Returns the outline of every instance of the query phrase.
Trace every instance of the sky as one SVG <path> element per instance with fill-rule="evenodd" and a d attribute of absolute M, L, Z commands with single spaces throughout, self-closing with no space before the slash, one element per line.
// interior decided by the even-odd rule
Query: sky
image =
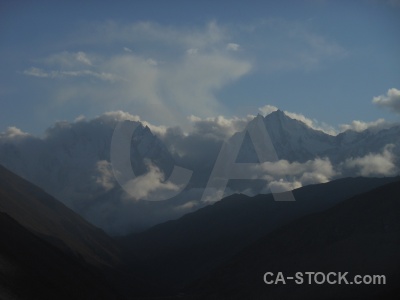
<path fill-rule="evenodd" d="M 109 111 L 125 111 L 155 125 L 190 127 L 194 120 L 223 116 L 230 118 L 254 115 L 274 107 L 303 116 L 328 128 L 339 130 L 379 122 L 400 120 L 400 0 L 386 0 L 331 1 L 327 0 L 277 1 L 85 1 L 6 1 L 0 3 L 0 133 L 12 126 L 39 136 L 57 121 L 65 120 L 71 122 L 78 118 L 93 118 Z"/>

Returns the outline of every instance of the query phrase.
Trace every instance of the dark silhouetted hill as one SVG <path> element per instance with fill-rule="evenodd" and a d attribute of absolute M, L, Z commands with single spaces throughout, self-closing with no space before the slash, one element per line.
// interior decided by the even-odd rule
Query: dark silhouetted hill
<path fill-rule="evenodd" d="M 219 265 L 225 262 L 255 241 L 281 226 L 306 215 L 322 211 L 353 196 L 389 182 L 394 182 L 395 178 L 348 178 L 334 181 L 328 183 L 308 186 L 298 189 L 293 192 L 296 199 L 294 202 L 276 202 L 271 195 L 260 195 L 253 197 L 238 194 L 230 196 L 212 205 L 186 215 L 179 219 L 158 225 L 142 233 L 130 235 L 120 240 L 125 250 L 125 256 L 131 265 L 147 274 L 152 281 L 161 283 L 179 289 L 184 284 L 205 275 Z"/>
<path fill-rule="evenodd" d="M 22 226 L 7 214 L 0 212 L 0 236 L 1 240 L 0 253 L 0 299 L 8 300 L 15 299 L 122 299 L 119 295 L 101 275 L 96 273 L 90 268 L 79 261 L 73 256 L 67 255 L 56 247 L 38 237 Z"/>
<path fill-rule="evenodd" d="M 189 290 L 201 299 L 399 299 L 400 293 L 399 285 L 400 275 L 400 180 L 346 200 L 323 212 L 312 214 L 290 223 L 268 234 L 238 254 L 223 266 L 193 285 Z M 286 276 L 294 276 L 296 272 L 349 272 L 348 278 L 351 282 L 354 275 L 386 275 L 387 285 L 354 285 L 306 284 L 298 285 L 289 280 L 286 284 L 268 285 L 263 282 L 264 272 L 282 272 Z"/>
<path fill-rule="evenodd" d="M 0 293 L 0 299 L 119 299 L 122 295 L 129 298 L 146 295 L 156 295 L 161 292 L 153 284 L 146 282 L 135 269 L 128 270 L 121 259 L 120 251 L 114 240 L 99 229 L 92 225 L 44 191 L 0 166 Z"/>

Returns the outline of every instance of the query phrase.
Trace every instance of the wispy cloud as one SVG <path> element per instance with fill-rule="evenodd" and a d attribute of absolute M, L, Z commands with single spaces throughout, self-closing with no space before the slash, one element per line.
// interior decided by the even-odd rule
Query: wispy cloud
<path fill-rule="evenodd" d="M 115 74 L 104 72 L 97 72 L 89 70 L 66 71 L 54 70 L 47 71 L 36 67 L 32 67 L 23 71 L 24 76 L 25 75 L 42 78 L 60 79 L 64 78 L 73 77 L 91 77 L 99 79 L 103 81 L 108 81 L 112 82 L 124 79 Z"/>
<path fill-rule="evenodd" d="M 96 107 L 104 111 L 118 108 L 139 113 L 144 119 L 169 125 L 178 124 L 183 126 L 188 125 L 187 116 L 195 114 L 201 117 L 216 116 L 222 109 L 217 97 L 217 92 L 229 84 L 249 73 L 253 66 L 250 62 L 235 54 L 239 48 L 239 44 L 227 43 L 230 35 L 226 29 L 215 22 L 211 22 L 202 28 L 184 29 L 164 26 L 149 22 L 141 22 L 125 25 L 114 22 L 109 22 L 102 24 L 97 24 L 82 33 L 88 39 L 82 39 L 79 44 L 82 48 L 89 43 L 96 44 L 99 52 L 89 54 L 83 51 L 55 53 L 46 58 L 36 60 L 39 64 L 23 71 L 23 74 L 39 78 L 59 79 L 51 99 L 57 99 L 60 106 L 70 102 L 96 103 Z M 124 53 L 101 50 L 110 42 L 120 43 Z M 133 45 L 138 43 L 142 46 L 136 51 Z M 63 80 L 79 77 L 79 81 Z"/>

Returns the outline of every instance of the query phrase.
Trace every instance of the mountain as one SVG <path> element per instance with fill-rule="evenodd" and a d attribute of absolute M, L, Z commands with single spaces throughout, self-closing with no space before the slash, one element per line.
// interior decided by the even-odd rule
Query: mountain
<path fill-rule="evenodd" d="M 71 123 L 65 122 L 58 122 L 46 132 L 45 136 L 39 138 L 23 133 L 0 134 L 0 162 L 13 172 L 35 184 L 95 225 L 114 235 L 121 235 L 130 232 L 136 232 L 165 221 L 178 218 L 186 213 L 202 207 L 207 203 L 200 201 L 211 174 L 223 142 L 222 138 L 208 138 L 207 132 L 171 135 L 169 131 L 160 137 L 133 117 L 121 112 L 105 114 L 89 121 L 79 120 Z M 333 136 L 312 128 L 300 121 L 291 118 L 283 112 L 279 110 L 264 117 L 260 115 L 248 123 L 249 128 L 260 121 L 267 130 L 275 150 L 276 158 L 285 164 L 289 175 L 274 174 L 263 168 L 255 176 L 256 180 L 233 179 L 228 182 L 226 195 L 233 193 L 248 193 L 252 195 L 269 192 L 271 181 L 282 190 L 344 177 L 365 176 L 396 176 L 400 168 L 400 126 L 368 129 L 362 132 L 349 131 Z M 136 175 L 143 175 L 136 183 L 132 193 L 128 195 L 116 180 L 111 159 L 111 144 L 115 127 L 121 123 L 137 126 L 130 139 L 130 164 Z M 175 165 L 194 171 L 189 184 L 183 193 L 171 198 L 166 196 L 169 192 L 177 190 L 177 186 L 169 186 L 163 184 L 171 173 Z M 229 141 L 244 137 L 236 161 L 238 163 L 253 163 L 260 162 L 252 141 L 246 130 L 233 135 Z M 139 199 L 149 195 L 159 199 L 169 198 L 165 201 L 137 201 L 130 195 L 137 194 Z M 182 143 L 186 145 L 185 151 L 181 151 Z M 128 160 L 126 164 L 130 168 Z M 320 166 L 321 160 L 324 166 Z"/>
<path fill-rule="evenodd" d="M 184 284 L 205 275 L 218 265 L 224 262 L 258 239 L 281 226 L 291 221 L 309 214 L 322 211 L 355 195 L 387 183 L 399 180 L 399 178 L 345 178 L 322 184 L 307 186 L 293 191 L 296 201 L 292 202 L 278 202 L 274 200 L 271 194 L 249 197 L 245 195 L 237 194 L 225 198 L 220 201 L 175 220 L 160 224 L 148 230 L 141 233 L 129 235 L 120 239 L 120 243 L 124 251 L 127 262 L 148 276 L 150 281 L 161 283 L 178 290 Z"/>
<path fill-rule="evenodd" d="M 327 157 L 333 162 L 339 163 L 345 161 L 345 159 L 353 157 L 361 157 L 371 153 L 377 153 L 381 152 L 383 147 L 388 144 L 394 144 L 396 153 L 400 155 L 400 127 L 399 125 L 388 128 L 376 129 L 368 129 L 361 132 L 357 132 L 349 130 L 334 136 L 312 128 L 300 121 L 289 117 L 282 110 L 278 110 L 264 117 L 259 116 L 250 122 L 248 126 L 252 123 L 257 123 L 257 118 L 261 118 L 267 130 L 276 151 L 278 159 L 284 159 L 290 162 L 303 162 L 314 159 L 318 157 Z M 241 151 L 237 161 L 244 162 L 254 162 L 258 161 L 257 156 L 252 146 L 247 144 L 253 143 L 247 135 L 242 149 L 247 149 L 247 151 Z"/>
<path fill-rule="evenodd" d="M 109 220 L 117 218 L 114 214 L 115 209 L 99 207 L 98 200 L 106 195 L 110 200 L 107 206 L 124 201 L 119 184 L 115 180 L 110 158 L 112 137 L 116 126 L 121 120 L 118 115 L 105 114 L 90 121 L 69 122 L 58 122 L 52 128 L 48 129 L 45 136 L 40 138 L 29 135 L 14 136 L 0 135 L 0 163 L 16 174 L 30 181 L 61 201 L 70 208 L 84 217 L 92 223 L 106 227 L 105 223 L 113 223 Z M 136 175 L 141 175 L 147 172 L 149 163 L 153 165 L 168 177 L 174 167 L 174 161 L 163 143 L 152 133 L 148 127 L 137 121 L 127 120 L 122 120 L 122 123 L 128 123 L 136 127 L 130 139 L 131 143 L 130 154 L 131 165 Z M 97 216 L 105 214 L 102 219 Z M 114 203 L 111 199 L 115 199 Z"/>
<path fill-rule="evenodd" d="M 143 295 L 156 296 L 165 291 L 142 279 L 142 275 L 134 269 L 128 270 L 122 258 L 121 251 L 116 242 L 101 230 L 92 225 L 63 204 L 39 188 L 9 171 L 0 165 L 0 287 L 0 299 L 7 299 L 122 299 L 138 297 Z"/>
<path fill-rule="evenodd" d="M 8 215 L 24 227 L 52 245 L 61 249 L 73 255 L 94 266 L 101 267 L 113 266 L 119 263 L 119 251 L 113 240 L 109 237 L 100 229 L 96 228 L 63 204 L 39 188 L 9 171 L 0 165 L 0 211 Z"/>
<path fill-rule="evenodd" d="M 4 300 L 39 299 L 123 299 L 117 291 L 100 275 L 74 257 L 66 254 L 58 248 L 40 238 L 24 227 L 12 218 L 7 213 L 0 212 L 0 236 L 1 240 L 0 251 L 0 298 Z"/>
<path fill-rule="evenodd" d="M 104 115 L 87 122 L 83 121 L 73 123 L 59 122 L 47 130 L 45 137 L 37 138 L 30 135 L 16 139 L 0 138 L 0 163 L 12 171 L 28 180 L 62 201 L 70 207 L 79 210 L 83 210 L 86 202 L 110 190 L 113 186 L 113 180 L 108 177 L 113 176 L 110 162 L 111 142 L 115 126 L 119 119 Z M 126 120 L 122 122 L 132 123 L 136 127 L 131 138 L 131 153 L 130 158 L 133 169 L 138 176 L 146 172 L 146 160 L 151 161 L 168 175 L 172 170 L 174 162 L 168 151 L 161 141 L 153 134 L 148 127 L 139 122 Z"/>
<path fill-rule="evenodd" d="M 259 239 L 213 272 L 194 284 L 188 289 L 195 299 L 360 299 L 398 299 L 400 292 L 398 285 L 400 277 L 400 217 L 400 180 L 396 181 L 350 198 L 322 212 L 311 214 L 283 226 Z M 292 280 L 286 280 L 286 284 L 266 285 L 263 280 L 265 272 L 282 273 L 286 276 L 295 276 L 295 272 L 303 272 L 305 282 L 309 281 L 304 272 L 328 272 L 348 272 L 347 278 L 350 283 L 355 275 L 386 275 L 386 285 L 375 285 L 327 284 L 297 284 Z"/>

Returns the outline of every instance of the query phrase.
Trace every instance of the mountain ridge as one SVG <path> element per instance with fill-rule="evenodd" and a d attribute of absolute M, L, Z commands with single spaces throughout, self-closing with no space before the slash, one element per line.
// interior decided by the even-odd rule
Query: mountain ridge
<path fill-rule="evenodd" d="M 170 137 L 168 129 L 162 138 L 152 133 L 151 129 L 133 118 L 126 120 L 121 115 L 106 114 L 89 121 L 81 121 L 72 123 L 60 122 L 48 130 L 44 138 L 40 139 L 26 134 L 12 138 L 0 134 L 0 162 L 20 176 L 36 184 L 91 222 L 114 235 L 141 230 L 169 219 L 173 219 L 203 206 L 201 200 L 201 191 L 206 187 L 223 141 L 204 138 L 200 141 L 210 144 L 197 146 L 206 152 L 199 157 L 180 155 L 175 153 L 173 149 L 184 143 L 192 143 L 190 139 L 185 139 L 184 134 Z M 256 122 L 256 118 L 261 119 L 270 136 L 280 163 L 286 164 L 290 171 L 298 173 L 277 177 L 264 168 L 255 180 L 231 180 L 228 184 L 227 194 L 234 192 L 264 193 L 270 191 L 269 183 L 273 182 L 285 189 L 313 183 L 324 182 L 342 177 L 367 176 L 395 176 L 400 169 L 400 126 L 357 132 L 347 131 L 336 136 L 332 136 L 310 127 L 301 121 L 292 118 L 279 110 L 264 117 L 260 115 L 250 122 Z M 137 201 L 126 201 L 130 196 L 126 194 L 115 180 L 113 167 L 110 158 L 110 145 L 115 125 L 119 122 L 132 122 L 138 126 L 131 140 L 131 163 L 136 175 L 150 175 L 142 179 L 152 181 L 149 190 L 156 184 L 162 194 L 162 184 L 176 165 L 193 171 L 192 178 L 181 198 L 150 204 L 156 213 L 150 214 L 146 205 Z M 257 163 L 259 160 L 249 136 L 246 133 L 236 163 Z M 378 163 L 363 168 L 367 155 L 373 155 L 375 160 L 383 159 L 387 165 L 392 165 L 392 169 L 382 169 Z M 184 198 L 189 198 L 198 204 L 186 206 L 193 208 L 183 209 Z M 126 215 L 128 210 L 136 217 L 135 222 Z M 318 166 L 321 161 L 325 164 L 323 169 Z M 302 173 L 307 173 L 304 179 L 300 178 Z M 232 136 L 243 134 L 246 129 Z M 305 169 L 299 173 L 296 168 Z M 327 173 L 320 174 L 320 170 Z M 168 136 L 170 141 L 166 143 Z"/>
<path fill-rule="evenodd" d="M 302 299 L 323 299 L 327 298 L 338 299 L 397 299 L 400 292 L 397 283 L 400 278 L 399 240 L 400 224 L 398 217 L 400 210 L 400 202 L 398 198 L 400 191 L 400 179 L 354 196 L 324 211 L 308 215 L 282 226 L 261 238 L 207 276 L 188 287 L 188 291 L 202 299 L 210 298 L 221 299 L 241 299 L 246 296 L 255 299 L 293 299 L 294 297 Z M 263 282 L 263 276 L 266 271 L 275 273 L 283 272 L 284 276 L 292 276 L 296 272 L 325 272 L 348 272 L 350 282 L 355 275 L 386 275 L 386 285 L 349 285 L 309 284 L 297 285 L 289 279 L 285 285 L 268 285 Z"/>
<path fill-rule="evenodd" d="M 180 285 L 210 271 L 212 267 L 219 264 L 262 236 L 288 222 L 308 214 L 324 210 L 350 197 L 399 178 L 374 179 L 364 178 L 347 178 L 322 184 L 308 186 L 292 191 L 297 201 L 293 202 L 275 202 L 271 194 L 250 197 L 245 195 L 234 194 L 214 204 L 185 215 L 179 219 L 166 222 L 155 226 L 141 233 L 129 235 L 119 239 L 128 261 L 138 267 L 145 266 L 151 277 L 157 283 L 161 278 L 171 286 Z"/>

